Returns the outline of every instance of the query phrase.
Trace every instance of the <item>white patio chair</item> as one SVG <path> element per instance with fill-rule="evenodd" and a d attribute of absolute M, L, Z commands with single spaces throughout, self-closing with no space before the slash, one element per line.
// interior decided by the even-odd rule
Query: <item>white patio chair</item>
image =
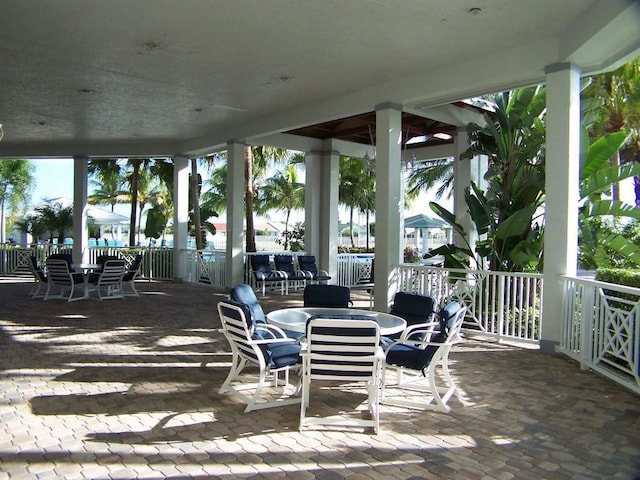
<path fill-rule="evenodd" d="M 124 298 L 122 290 L 122 280 L 125 274 L 125 261 L 122 259 L 111 259 L 104 262 L 102 270 L 97 277 L 93 277 L 92 282 L 94 286 L 92 291 L 96 291 L 100 300 L 109 299 Z"/>
<path fill-rule="evenodd" d="M 29 263 L 32 274 L 34 278 L 35 285 L 31 293 L 32 298 L 44 298 L 46 294 L 46 287 L 48 287 L 48 278 L 45 273 L 38 265 L 36 256 L 32 255 Z"/>
<path fill-rule="evenodd" d="M 460 332 L 466 311 L 465 307 L 456 302 L 450 302 L 438 312 L 439 321 L 413 325 L 407 328 L 398 340 L 386 347 L 386 362 L 384 380 L 382 390 L 382 403 L 392 405 L 435 410 L 449 413 L 448 401 L 453 395 L 457 395 L 458 391 L 449 371 L 448 361 L 451 348 L 460 341 Z M 391 379 L 392 374 L 396 374 L 394 380 Z"/>
<path fill-rule="evenodd" d="M 300 431 L 312 425 L 358 427 L 372 427 L 377 434 L 379 429 L 379 395 L 384 355 L 379 345 L 380 337 L 377 322 L 368 320 L 352 320 L 313 318 L 308 321 L 306 333 L 307 347 L 303 352 L 302 385 L 302 401 L 300 413 Z M 367 407 L 370 418 L 363 418 L 363 411 L 348 412 L 340 411 L 339 405 L 335 405 L 339 414 L 322 417 L 308 414 L 313 388 L 336 384 L 365 384 L 367 392 Z"/>
<path fill-rule="evenodd" d="M 47 258 L 46 262 L 47 278 L 47 290 L 43 300 L 58 299 L 62 299 L 66 298 L 68 302 L 76 301 L 87 298 L 85 280 L 83 273 L 75 273 L 70 271 L 69 264 L 66 260 L 57 258 Z M 80 296 L 73 296 L 78 286 L 81 292 Z M 65 293 L 69 291 L 68 297 Z M 57 295 L 53 294 L 57 291 Z"/>
<path fill-rule="evenodd" d="M 232 366 L 218 393 L 229 393 L 246 404 L 245 412 L 261 409 L 300 403 L 299 388 L 289 383 L 289 373 L 291 369 L 298 369 L 301 362 L 300 353 L 300 345 L 293 339 L 287 338 L 279 328 L 266 324 L 252 322 L 250 310 L 246 305 L 227 300 L 218 303 L 218 310 L 222 324 L 222 331 L 230 345 L 232 353 Z M 258 373 L 244 373 L 246 367 L 257 367 Z M 284 382 L 280 384 L 279 373 L 284 373 Z"/>
<path fill-rule="evenodd" d="M 142 254 L 137 254 L 129 267 L 126 271 L 123 277 L 122 282 L 122 293 L 125 297 L 130 296 L 139 296 L 139 294 L 135 287 L 135 283 L 136 279 L 140 273 L 143 256 Z"/>

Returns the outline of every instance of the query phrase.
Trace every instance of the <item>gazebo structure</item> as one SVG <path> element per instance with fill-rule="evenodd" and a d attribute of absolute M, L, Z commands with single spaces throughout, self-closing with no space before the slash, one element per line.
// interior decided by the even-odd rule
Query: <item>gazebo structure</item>
<path fill-rule="evenodd" d="M 394 293 L 387 285 L 401 261 L 401 164 L 407 138 L 422 136 L 424 141 L 410 146 L 417 160 L 459 156 L 467 147 L 466 124 L 483 120 L 477 108 L 462 101 L 475 96 L 544 82 L 547 86 L 546 240 L 545 271 L 543 350 L 553 351 L 560 336 L 560 314 L 563 292 L 555 286 L 558 278 L 576 274 L 580 105 L 580 76 L 611 69 L 640 54 L 640 2 L 628 0 L 553 0 L 463 3 L 446 0 L 398 2 L 237 1 L 220 4 L 186 0 L 88 2 L 24 0 L 18 3 L 4 2 L 0 8 L 0 47 L 4 60 L 0 77 L 0 121 L 4 126 L 0 158 L 69 157 L 75 158 L 75 206 L 86 205 L 88 157 L 172 157 L 175 165 L 175 208 L 174 227 L 175 277 L 185 279 L 189 160 L 226 149 L 228 160 L 226 277 L 229 286 L 243 280 L 243 194 L 245 149 L 252 145 L 270 145 L 304 152 L 307 172 L 305 220 L 307 250 L 318 258 L 320 268 L 335 272 L 339 156 L 376 155 L 376 230 L 375 309 L 386 309 Z M 463 191 L 477 173 L 475 161 L 455 161 L 455 206 L 463 205 Z M 86 210 L 76 207 L 74 254 L 79 261 L 87 240 Z M 456 208 L 460 223 L 469 224 L 461 208 Z"/>

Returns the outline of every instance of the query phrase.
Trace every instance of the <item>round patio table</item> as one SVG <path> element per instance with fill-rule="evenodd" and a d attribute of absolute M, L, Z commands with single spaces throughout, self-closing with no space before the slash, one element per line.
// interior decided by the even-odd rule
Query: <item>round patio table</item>
<path fill-rule="evenodd" d="M 280 328 L 281 329 L 304 334 L 307 322 L 310 317 L 333 318 L 349 320 L 353 319 L 368 320 L 373 320 L 377 322 L 379 326 L 381 335 L 388 335 L 400 332 L 406 328 L 406 321 L 400 317 L 387 313 L 365 310 L 346 308 L 329 308 L 307 307 L 299 307 L 276 310 L 271 312 L 266 315 L 267 322 Z"/>

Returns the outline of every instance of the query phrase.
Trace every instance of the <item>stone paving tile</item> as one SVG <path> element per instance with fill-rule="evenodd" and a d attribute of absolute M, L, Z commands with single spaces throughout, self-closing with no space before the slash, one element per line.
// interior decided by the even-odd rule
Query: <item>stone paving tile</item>
<path fill-rule="evenodd" d="M 45 302 L 27 296 L 30 285 L 11 279 L 0 279 L 0 478 L 139 479 L 189 478 L 396 479 L 563 479 L 640 478 L 640 402 L 637 396 L 594 374 L 582 371 L 570 360 L 518 348 L 469 340 L 452 352 L 452 373 L 461 389 L 460 398 L 451 400 L 449 414 L 381 406 L 381 431 L 377 436 L 361 429 L 310 430 L 298 433 L 299 408 L 294 405 L 244 414 L 242 404 L 216 391 L 228 372 L 230 357 L 225 339 L 220 336 L 215 305 L 222 295 L 202 286 L 166 283 L 140 283 L 141 297 L 109 302 Z M 314 397 L 318 412 L 353 409 L 361 403 L 364 391 L 332 389 Z M 300 292 L 288 296 L 270 295 L 260 298 L 266 311 L 302 304 Z"/>

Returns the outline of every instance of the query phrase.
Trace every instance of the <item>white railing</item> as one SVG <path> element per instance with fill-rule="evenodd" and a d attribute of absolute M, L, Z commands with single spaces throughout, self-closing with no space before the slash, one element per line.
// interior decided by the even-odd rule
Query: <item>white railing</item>
<path fill-rule="evenodd" d="M 586 279 L 569 277 L 561 277 L 561 283 L 564 293 L 562 335 L 559 351 L 579 361 L 583 369 L 591 369 L 640 394 L 640 289 Z"/>
<path fill-rule="evenodd" d="M 337 284 L 352 287 L 364 283 L 372 282 L 374 254 L 366 254 L 337 254 L 337 271 L 338 273 Z"/>
<path fill-rule="evenodd" d="M 209 284 L 218 288 L 225 288 L 226 282 L 226 251 L 222 250 L 186 250 L 187 268 L 187 281 Z"/>
<path fill-rule="evenodd" d="M 89 248 L 89 262 L 94 263 L 99 255 L 111 255 L 118 256 L 126 260 L 129 265 L 138 253 L 143 253 L 140 277 L 152 280 L 173 280 L 173 250 L 166 248 L 142 247 L 115 247 L 97 246 Z M 68 245 L 48 244 L 42 244 L 29 247 L 20 247 L 9 245 L 3 245 L 0 249 L 0 272 L 5 274 L 24 275 L 31 275 L 30 264 L 30 257 L 35 256 L 39 265 L 43 264 L 48 256 L 54 253 L 72 253 L 72 246 Z"/>
<path fill-rule="evenodd" d="M 542 275 L 522 273 L 444 269 L 438 267 L 404 264 L 399 267 L 397 290 L 430 295 L 435 298 L 437 305 L 442 305 L 448 301 L 455 300 L 467 306 L 467 315 L 465 321 L 465 330 L 478 332 L 502 340 L 516 340 L 535 344 L 539 342 L 541 329 Z"/>

